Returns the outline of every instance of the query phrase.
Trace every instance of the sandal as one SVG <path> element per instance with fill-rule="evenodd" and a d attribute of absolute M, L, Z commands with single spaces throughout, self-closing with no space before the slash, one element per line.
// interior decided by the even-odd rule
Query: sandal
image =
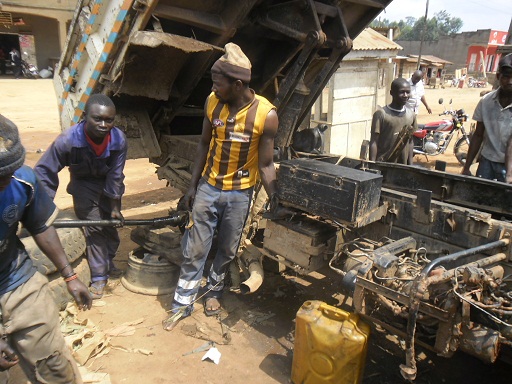
<path fill-rule="evenodd" d="M 171 331 L 178 325 L 179 321 L 183 319 L 183 312 L 179 312 L 173 313 L 166 319 L 162 321 L 162 323 L 163 329 L 170 332 Z"/>
<path fill-rule="evenodd" d="M 213 316 L 219 314 L 222 310 L 221 305 L 219 299 L 218 299 L 214 297 L 206 297 L 203 302 L 204 312 L 206 316 Z M 218 307 L 214 309 L 211 305 L 208 304 L 213 300 L 214 300 L 218 303 Z"/>
<path fill-rule="evenodd" d="M 91 296 L 93 300 L 99 299 L 103 296 L 106 284 L 106 280 L 100 280 L 102 281 L 97 281 L 90 284 L 89 291 Z"/>

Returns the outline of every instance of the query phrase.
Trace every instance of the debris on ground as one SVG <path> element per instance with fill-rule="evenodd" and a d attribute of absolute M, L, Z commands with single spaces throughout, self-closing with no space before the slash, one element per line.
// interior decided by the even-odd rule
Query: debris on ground
<path fill-rule="evenodd" d="M 215 347 L 211 347 L 202 358 L 202 361 L 206 360 L 204 359 L 209 359 L 218 365 L 220 361 L 221 354 L 219 350 Z"/>

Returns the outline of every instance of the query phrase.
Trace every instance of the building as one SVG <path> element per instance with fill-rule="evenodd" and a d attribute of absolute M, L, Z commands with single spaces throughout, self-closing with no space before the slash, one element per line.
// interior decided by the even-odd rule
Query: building
<path fill-rule="evenodd" d="M 505 43 L 508 33 L 505 31 L 499 31 L 488 29 L 469 32 L 464 32 L 442 37 L 437 41 L 427 41 L 423 42 L 422 51 L 422 55 L 433 55 L 448 60 L 453 64 L 446 64 L 446 72 L 454 73 L 456 69 L 467 68 L 470 74 L 474 74 L 482 73 L 484 68 L 488 72 L 494 72 L 500 56 L 496 54 L 497 48 Z M 421 42 L 419 41 L 409 41 L 399 40 L 398 42 L 403 48 L 402 54 L 407 55 L 411 55 L 418 54 Z"/>
<path fill-rule="evenodd" d="M 497 51 L 498 47 L 504 45 L 506 42 L 508 33 L 505 31 L 499 31 L 491 30 L 487 42 L 478 44 L 473 44 L 469 46 L 466 61 L 466 66 L 469 73 L 484 74 L 487 72 L 496 72 L 498 63 L 501 56 Z"/>
<path fill-rule="evenodd" d="M 359 158 L 360 146 L 363 140 L 369 140 L 370 135 L 372 115 L 378 105 L 386 105 L 390 100 L 389 92 L 391 83 L 395 77 L 395 67 L 392 60 L 402 50 L 400 46 L 372 29 L 367 27 L 354 41 L 353 50 L 346 56 L 317 101 L 312 111 L 311 125 L 326 124 L 330 127 L 324 134 L 324 151 L 331 153 Z"/>
<path fill-rule="evenodd" d="M 0 46 L 4 52 L 8 52 L 14 47 L 20 51 L 23 59 L 42 68 L 52 66 L 57 62 L 64 47 L 68 28 L 78 0 L 13 0 L 0 2 Z"/>
<path fill-rule="evenodd" d="M 425 75 L 424 80 L 424 84 L 433 87 L 438 86 L 444 82 L 445 72 L 445 67 L 454 63 L 432 55 L 422 55 L 421 58 L 419 68 Z M 402 77 L 408 79 L 412 76 L 413 72 L 418 69 L 418 55 L 410 55 L 406 56 L 397 56 L 394 60 L 396 64 L 397 72 L 397 77 Z"/>

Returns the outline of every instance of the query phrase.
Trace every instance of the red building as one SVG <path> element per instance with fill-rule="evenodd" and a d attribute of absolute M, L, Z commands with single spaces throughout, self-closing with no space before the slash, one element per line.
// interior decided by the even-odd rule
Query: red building
<path fill-rule="evenodd" d="M 487 44 L 473 44 L 469 46 L 468 51 L 466 64 L 469 73 L 495 72 L 497 69 L 498 62 L 502 54 L 497 53 L 497 47 L 506 44 L 508 32 L 503 31 L 490 30 L 489 38 Z"/>

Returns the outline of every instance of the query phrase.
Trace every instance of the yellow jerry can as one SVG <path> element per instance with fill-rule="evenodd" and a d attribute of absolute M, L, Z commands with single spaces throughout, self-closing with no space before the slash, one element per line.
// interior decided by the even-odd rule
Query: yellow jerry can
<path fill-rule="evenodd" d="M 353 384 L 361 382 L 365 360 L 370 329 L 369 325 L 360 320 L 358 315 L 347 312 L 320 301 L 312 300 L 304 303 L 297 313 L 296 320 L 295 339 L 291 379 L 294 384 Z"/>

